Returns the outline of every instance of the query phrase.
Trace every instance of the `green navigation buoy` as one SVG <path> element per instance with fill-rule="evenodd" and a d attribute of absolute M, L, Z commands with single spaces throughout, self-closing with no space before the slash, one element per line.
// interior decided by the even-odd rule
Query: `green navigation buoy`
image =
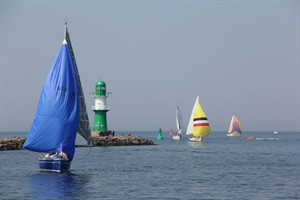
<path fill-rule="evenodd" d="M 160 127 L 157 137 L 157 140 L 163 140 L 164 138 L 162 134 L 162 131 Z"/>

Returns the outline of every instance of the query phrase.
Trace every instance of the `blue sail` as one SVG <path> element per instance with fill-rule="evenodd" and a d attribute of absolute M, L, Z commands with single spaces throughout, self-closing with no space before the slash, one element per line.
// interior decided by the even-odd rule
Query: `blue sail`
<path fill-rule="evenodd" d="M 66 40 L 64 40 L 57 56 L 47 77 L 46 81 L 43 87 L 34 121 L 24 145 L 26 149 L 37 152 L 63 152 L 67 153 L 69 160 L 72 160 L 75 152 L 75 142 L 79 120 L 79 97 L 76 70 Z"/>

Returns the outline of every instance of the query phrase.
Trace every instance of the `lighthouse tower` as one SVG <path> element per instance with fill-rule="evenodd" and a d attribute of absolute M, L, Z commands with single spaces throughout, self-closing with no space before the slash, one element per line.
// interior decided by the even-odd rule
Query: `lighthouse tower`
<path fill-rule="evenodd" d="M 109 110 L 109 109 L 106 105 L 106 100 L 108 96 L 108 94 L 106 91 L 106 83 L 103 81 L 98 81 L 96 84 L 94 96 L 95 101 L 95 105 L 93 106 L 93 110 L 95 113 L 94 123 L 94 127 L 93 131 L 107 131 L 107 121 L 106 114 Z"/>

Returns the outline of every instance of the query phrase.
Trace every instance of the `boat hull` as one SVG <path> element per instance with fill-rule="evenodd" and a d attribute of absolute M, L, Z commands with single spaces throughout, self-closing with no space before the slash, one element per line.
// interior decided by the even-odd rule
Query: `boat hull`
<path fill-rule="evenodd" d="M 181 139 L 181 135 L 177 134 L 179 135 L 173 135 L 172 138 L 174 140 L 180 140 Z"/>
<path fill-rule="evenodd" d="M 250 140 L 255 140 L 255 137 L 253 136 L 245 136 L 245 139 Z"/>
<path fill-rule="evenodd" d="M 52 159 L 43 160 L 45 159 L 40 159 L 39 162 L 39 166 L 41 170 L 46 171 L 51 171 L 60 172 L 69 171 L 71 165 L 71 161 L 67 160 L 55 159 L 56 160 Z"/>
<path fill-rule="evenodd" d="M 189 137 L 189 141 L 194 142 L 201 142 L 202 141 L 202 137 Z"/>
<path fill-rule="evenodd" d="M 240 133 L 238 132 L 235 132 L 227 134 L 227 136 L 232 137 L 236 136 L 240 136 Z"/>

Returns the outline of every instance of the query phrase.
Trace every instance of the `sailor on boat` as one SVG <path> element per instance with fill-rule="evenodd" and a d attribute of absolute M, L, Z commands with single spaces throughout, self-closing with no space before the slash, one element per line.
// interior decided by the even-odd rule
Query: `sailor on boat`
<path fill-rule="evenodd" d="M 64 152 L 57 152 L 55 153 L 51 153 L 45 154 L 45 155 L 41 157 L 41 159 L 46 160 L 68 160 L 68 157 L 66 153 Z"/>

